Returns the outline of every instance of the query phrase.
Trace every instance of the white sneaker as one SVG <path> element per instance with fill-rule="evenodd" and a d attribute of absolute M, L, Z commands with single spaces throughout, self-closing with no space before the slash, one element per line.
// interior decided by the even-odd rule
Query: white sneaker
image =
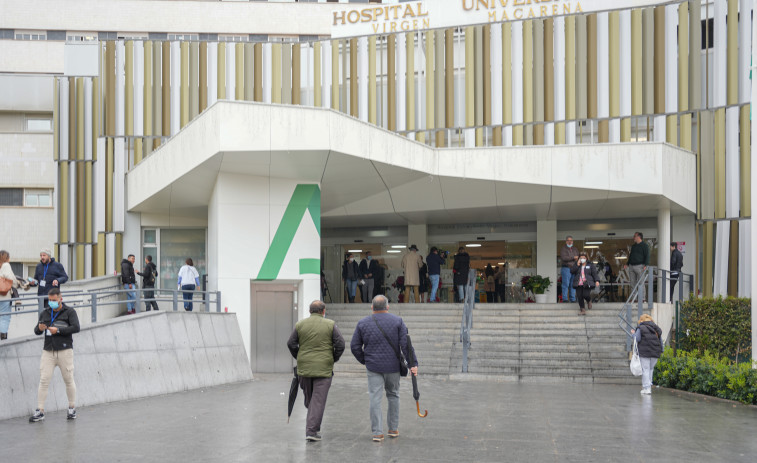
<path fill-rule="evenodd" d="M 646 395 L 651 395 L 651 388 L 641 389 L 640 393 Z"/>

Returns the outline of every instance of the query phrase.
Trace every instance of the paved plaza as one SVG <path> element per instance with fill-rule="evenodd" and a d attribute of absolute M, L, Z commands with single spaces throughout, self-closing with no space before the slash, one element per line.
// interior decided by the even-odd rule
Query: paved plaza
<path fill-rule="evenodd" d="M 488 462 L 655 462 L 753 462 L 757 460 L 757 408 L 706 400 L 655 388 L 653 396 L 641 396 L 637 386 L 456 381 L 420 377 L 421 407 L 429 410 L 428 418 L 417 418 L 410 380 L 403 378 L 400 429 L 401 437 L 374 444 L 370 439 L 367 387 L 364 379 L 334 377 L 322 429 L 323 442 L 305 442 L 304 422 L 305 412 L 300 395 L 290 423 L 286 424 L 286 404 L 290 378 L 285 375 L 259 375 L 251 382 L 127 402 L 80 408 L 78 421 L 67 422 L 65 412 L 49 413 L 43 423 L 30 424 L 25 417 L 0 422 L 0 460 L 11 462 L 236 462 L 307 462 L 321 461 L 338 462 L 465 461 Z"/>

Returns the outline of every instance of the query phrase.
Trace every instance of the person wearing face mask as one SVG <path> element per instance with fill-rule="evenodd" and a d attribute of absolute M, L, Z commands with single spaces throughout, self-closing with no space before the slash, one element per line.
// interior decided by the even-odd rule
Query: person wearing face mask
<path fill-rule="evenodd" d="M 562 286 L 562 302 L 575 302 L 576 298 L 576 291 L 573 286 L 571 269 L 574 267 L 578 258 L 578 251 L 573 245 L 573 237 L 569 235 L 566 238 L 565 243 L 560 252 Z"/>
<path fill-rule="evenodd" d="M 68 281 L 68 277 L 63 266 L 53 258 L 51 250 L 47 249 L 43 249 L 40 253 L 40 262 L 37 264 L 34 277 L 29 282 L 38 287 L 38 296 L 46 296 L 52 287 L 58 287 Z M 43 306 L 47 305 L 48 299 L 45 297 L 43 301 Z"/>
<path fill-rule="evenodd" d="M 343 264 L 342 273 L 342 278 L 348 293 L 348 299 L 350 303 L 354 303 L 358 281 L 361 277 L 360 269 L 354 258 L 353 253 L 348 253 Z"/>
<path fill-rule="evenodd" d="M 379 273 L 378 269 L 379 265 L 377 261 L 373 260 L 372 256 L 370 251 L 366 251 L 366 258 L 362 260 L 359 266 L 360 273 L 363 277 L 364 283 L 361 290 L 362 294 L 362 300 L 364 303 L 368 303 L 372 300 L 375 286 L 375 278 Z"/>
<path fill-rule="evenodd" d="M 63 303 L 63 299 L 59 287 L 49 288 L 48 297 L 48 307 L 42 311 L 33 332 L 37 335 L 44 335 L 44 345 L 40 363 L 40 381 L 38 391 L 37 408 L 34 414 L 29 418 L 29 422 L 38 422 L 45 419 L 44 408 L 48 392 L 49 385 L 56 366 L 60 369 L 61 375 L 65 384 L 68 406 L 67 420 L 77 419 L 75 406 L 76 396 L 76 386 L 74 380 L 74 363 L 72 335 L 80 331 L 80 325 L 76 311 Z"/>
<path fill-rule="evenodd" d="M 579 315 L 586 315 L 585 300 L 588 305 L 588 309 L 592 309 L 591 294 L 592 290 L 600 284 L 597 270 L 595 265 L 589 261 L 586 253 L 582 251 L 579 254 L 577 264 L 571 270 L 573 277 L 573 286 L 575 289 L 580 309 Z"/>

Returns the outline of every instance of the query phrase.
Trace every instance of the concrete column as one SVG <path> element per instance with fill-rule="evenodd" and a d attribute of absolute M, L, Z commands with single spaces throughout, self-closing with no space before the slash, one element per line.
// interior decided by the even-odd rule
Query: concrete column
<path fill-rule="evenodd" d="M 657 265 L 660 270 L 670 270 L 670 252 L 669 247 L 671 240 L 671 220 L 669 207 L 665 207 L 658 210 L 658 254 Z M 667 301 L 665 294 L 658 290 L 658 301 L 663 302 Z M 669 294 L 669 281 L 664 284 L 666 294 Z M 662 276 L 661 275 L 658 284 L 658 288 L 663 288 Z"/>
<path fill-rule="evenodd" d="M 418 253 L 424 257 L 428 255 L 428 243 L 427 224 L 408 224 L 408 247 L 414 243 L 419 249 Z"/>
<path fill-rule="evenodd" d="M 757 308 L 753 303 L 751 307 L 752 346 L 757 346 Z M 757 143 L 752 143 L 751 150 L 751 179 L 757 178 Z M 751 293 L 751 288 L 757 288 L 757 259 L 750 255 L 751 277 L 750 295 Z M 752 79 L 751 84 L 751 107 L 754 108 L 757 103 L 757 79 Z M 751 249 L 755 249 L 755 245 L 757 241 L 757 226 L 752 226 L 750 235 L 751 239 Z M 757 49 L 757 26 L 752 31 L 752 50 Z M 757 140 L 757 124 L 756 126 L 753 118 L 751 124 L 751 130 L 752 140 Z M 751 188 L 751 204 L 757 204 L 757 188 Z M 757 349 L 753 348 L 752 353 L 753 367 L 757 369 Z M 753 0 L 753 8 L 757 10 L 757 0 Z M 752 70 L 754 70 L 756 64 L 752 59 Z"/>
<path fill-rule="evenodd" d="M 537 274 L 543 277 L 549 277 L 552 284 L 549 289 L 545 293 L 548 297 L 548 302 L 552 303 L 556 302 L 557 290 L 557 248 L 557 230 L 556 221 L 552 220 L 537 221 Z"/>

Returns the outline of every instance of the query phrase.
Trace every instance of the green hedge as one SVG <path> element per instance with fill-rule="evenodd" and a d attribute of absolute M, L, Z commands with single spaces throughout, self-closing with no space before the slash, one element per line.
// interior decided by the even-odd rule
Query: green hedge
<path fill-rule="evenodd" d="M 751 357 L 751 299 L 730 297 L 726 298 L 693 298 L 683 304 L 680 311 L 681 324 L 679 336 L 679 348 L 691 352 L 697 351 L 701 354 L 708 351 L 719 357 L 726 357 L 730 359 L 747 360 Z"/>
<path fill-rule="evenodd" d="M 696 352 L 689 353 L 678 349 L 676 356 L 671 348 L 666 348 L 655 368 L 653 381 L 657 385 L 736 401 L 746 404 L 757 404 L 757 370 L 751 368 L 749 363 L 734 364 L 726 358 L 716 356 L 707 351 L 703 355 Z"/>

